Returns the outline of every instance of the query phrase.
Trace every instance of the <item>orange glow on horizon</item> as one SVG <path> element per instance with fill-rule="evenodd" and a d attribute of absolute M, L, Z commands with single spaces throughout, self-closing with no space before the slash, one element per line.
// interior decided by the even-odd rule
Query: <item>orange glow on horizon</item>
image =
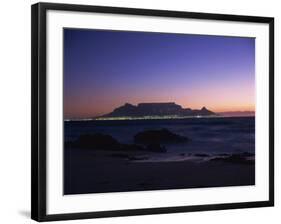
<path fill-rule="evenodd" d="M 112 112 L 115 108 L 122 106 L 126 103 L 130 103 L 131 104 L 136 105 L 139 103 L 163 102 L 168 102 L 167 100 L 165 101 L 152 101 L 142 100 L 144 101 L 136 102 L 128 102 L 126 101 L 117 103 L 113 103 L 114 106 L 110 105 L 106 103 L 87 103 L 80 105 L 74 109 L 73 107 L 71 113 L 67 113 L 67 108 L 65 108 L 66 110 L 65 117 L 71 118 L 75 118 L 74 114 L 80 114 L 79 118 L 87 118 L 99 116 Z M 242 112 L 246 111 L 255 112 L 255 105 L 251 104 L 245 104 L 241 105 L 237 104 L 225 104 L 219 103 L 215 104 L 207 103 L 197 103 L 183 104 L 178 101 L 168 101 L 170 102 L 174 102 L 179 105 L 183 108 L 198 109 L 202 109 L 200 108 L 205 107 L 210 110 L 216 113 L 227 112 Z M 95 105 L 99 105 L 98 106 L 99 111 L 97 113 L 97 107 L 96 109 Z M 83 108 L 83 110 L 80 109 Z"/>
<path fill-rule="evenodd" d="M 240 105 L 222 105 L 224 104 L 212 105 L 205 104 L 201 106 L 194 105 L 194 107 L 193 107 L 190 105 L 183 105 L 182 104 L 183 108 L 200 109 L 204 106 L 208 109 L 214 112 L 225 112 L 242 111 L 255 111 L 255 105 L 250 104 Z"/>
<path fill-rule="evenodd" d="M 227 112 L 232 112 L 255 111 L 255 89 L 254 84 L 250 85 L 236 83 L 231 85 L 225 86 L 221 84 L 212 85 L 212 83 L 207 84 L 193 87 L 188 89 L 184 87 L 180 88 L 178 86 L 169 88 L 169 91 L 163 91 L 159 88 L 150 87 L 146 86 L 146 88 L 141 90 L 142 95 L 138 91 L 133 92 L 128 96 L 127 91 L 129 92 L 127 88 L 119 89 L 110 95 L 104 95 L 100 94 L 98 97 L 93 94 L 91 89 L 86 91 L 86 97 L 82 98 L 79 95 L 73 96 L 71 100 L 66 99 L 64 102 L 64 116 L 67 118 L 89 118 L 103 115 L 111 112 L 116 108 L 123 106 L 126 102 L 135 105 L 140 103 L 163 102 L 174 102 L 183 108 L 200 109 L 204 107 L 216 113 Z M 71 102 L 76 102 L 75 105 Z"/>

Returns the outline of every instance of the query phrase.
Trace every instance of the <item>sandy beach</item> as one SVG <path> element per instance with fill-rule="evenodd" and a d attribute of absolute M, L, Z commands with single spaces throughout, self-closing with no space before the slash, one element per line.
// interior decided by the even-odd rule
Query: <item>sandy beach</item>
<path fill-rule="evenodd" d="M 237 164 L 229 162 L 219 161 L 205 161 L 207 162 L 194 161 L 152 162 L 146 162 L 147 156 L 142 153 L 131 153 L 127 154 L 121 153 L 90 150 L 85 150 L 70 148 L 65 152 L 65 170 L 69 171 L 65 173 L 64 194 L 99 193 L 129 191 L 155 190 L 168 189 L 195 188 L 206 187 L 232 186 L 255 185 L 255 168 L 254 164 Z"/>

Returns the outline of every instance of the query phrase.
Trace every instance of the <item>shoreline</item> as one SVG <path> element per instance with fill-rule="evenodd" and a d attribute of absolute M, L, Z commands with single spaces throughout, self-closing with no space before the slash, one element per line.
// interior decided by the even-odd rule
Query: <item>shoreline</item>
<path fill-rule="evenodd" d="M 142 191 L 182 189 L 219 187 L 244 186 L 255 185 L 255 165 L 229 163 L 220 161 L 208 161 L 200 163 L 189 161 L 149 162 L 128 161 L 127 159 L 117 157 L 107 156 L 102 152 L 94 152 L 89 150 L 81 152 L 81 150 L 69 150 L 65 152 L 65 160 L 64 167 L 66 172 L 64 174 L 64 194 L 68 195 L 88 193 L 106 193 L 119 192 Z"/>
<path fill-rule="evenodd" d="M 68 119 L 64 119 L 64 122 L 71 122 L 90 121 L 121 121 L 140 120 L 175 120 L 194 119 L 201 119 L 212 118 L 210 119 L 219 118 L 248 118 L 255 117 L 255 115 L 234 116 L 217 116 L 211 115 L 213 116 L 194 116 L 176 117 L 162 117 L 164 116 L 158 117 L 133 117 L 107 118 L 88 118 Z"/>

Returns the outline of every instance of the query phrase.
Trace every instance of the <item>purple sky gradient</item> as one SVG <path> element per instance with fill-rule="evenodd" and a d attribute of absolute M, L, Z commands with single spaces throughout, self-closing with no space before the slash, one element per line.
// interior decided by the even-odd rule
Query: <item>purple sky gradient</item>
<path fill-rule="evenodd" d="M 109 112 L 126 102 L 136 104 L 143 102 L 173 102 L 196 110 L 204 106 L 216 112 L 229 111 L 255 110 L 255 38 L 247 38 L 215 36 L 141 32 L 94 30 L 72 29 L 64 29 L 64 118 L 77 118 L 98 116 Z"/>

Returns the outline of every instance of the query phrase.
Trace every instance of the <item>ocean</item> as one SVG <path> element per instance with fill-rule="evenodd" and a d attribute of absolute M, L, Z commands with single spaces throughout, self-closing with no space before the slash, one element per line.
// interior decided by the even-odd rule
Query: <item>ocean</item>
<path fill-rule="evenodd" d="M 166 144 L 165 147 L 167 151 L 165 154 L 157 154 L 149 156 L 150 161 L 170 161 L 190 159 L 190 153 L 196 153 L 212 155 L 227 153 L 239 153 L 248 152 L 254 154 L 255 152 L 255 117 L 219 117 L 215 118 L 200 118 L 152 120 L 108 120 L 98 121 L 94 120 L 88 121 L 65 121 L 64 130 L 65 141 L 75 141 L 80 135 L 100 133 L 110 135 L 121 143 L 125 143 L 130 144 L 134 143 L 134 137 L 137 133 L 148 130 L 158 130 L 164 128 L 176 134 L 187 137 L 191 140 L 185 143 L 175 144 Z M 184 152 L 188 156 L 182 156 Z"/>

